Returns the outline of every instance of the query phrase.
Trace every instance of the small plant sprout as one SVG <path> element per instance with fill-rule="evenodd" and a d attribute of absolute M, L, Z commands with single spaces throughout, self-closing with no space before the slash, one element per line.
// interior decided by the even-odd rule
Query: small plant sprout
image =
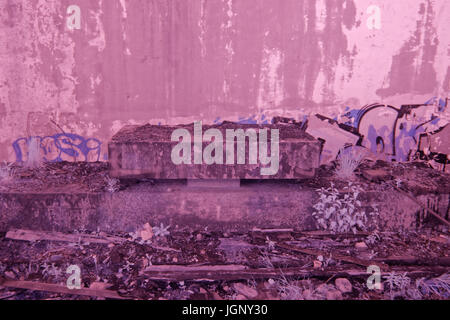
<path fill-rule="evenodd" d="M 337 159 L 337 165 L 335 171 L 336 177 L 342 180 L 350 180 L 354 178 L 354 172 L 358 167 L 361 163 L 364 158 L 364 155 L 356 150 L 351 149 L 347 149 L 343 148 L 345 149 L 341 149 L 339 155 Z"/>
<path fill-rule="evenodd" d="M 130 241 L 132 242 L 137 241 L 140 237 L 140 232 L 138 231 L 134 231 L 136 232 L 130 232 L 127 234 L 131 237 Z"/>
<path fill-rule="evenodd" d="M 394 180 L 397 188 L 401 188 L 402 187 L 402 183 L 403 183 L 402 179 L 398 178 Z"/>
<path fill-rule="evenodd" d="M 60 277 L 62 274 L 62 272 L 54 263 L 50 264 L 44 263 L 42 273 L 45 277 L 53 276 L 56 278 Z"/>
<path fill-rule="evenodd" d="M 401 292 L 399 293 L 404 294 L 406 293 L 406 289 L 410 286 L 411 282 L 410 278 L 405 275 L 408 273 L 400 274 L 396 274 L 394 271 L 386 276 L 382 277 L 385 278 L 386 282 L 389 287 L 391 296 L 391 298 L 393 297 L 395 292 Z"/>
<path fill-rule="evenodd" d="M 266 237 L 266 243 L 268 247 L 269 251 L 273 251 L 275 249 L 276 245 L 276 243 L 275 242 L 270 240 L 269 237 Z"/>
<path fill-rule="evenodd" d="M 13 168 L 13 163 L 10 163 L 5 160 L 4 162 L 3 160 L 3 167 L 5 167 L 8 171 L 12 171 L 13 170 L 12 166 Z"/>
<path fill-rule="evenodd" d="M 381 241 L 381 238 L 377 232 L 373 232 L 373 233 L 369 235 L 366 239 L 366 244 L 371 245 L 373 245 L 378 242 Z"/>
<path fill-rule="evenodd" d="M 106 185 L 105 190 L 110 193 L 114 193 L 120 190 L 120 181 L 117 179 L 109 177 L 106 177 L 105 179 Z"/>
<path fill-rule="evenodd" d="M 376 206 L 372 206 L 371 210 L 364 208 L 360 200 L 358 200 L 359 195 L 362 191 L 361 187 L 348 183 L 348 187 L 344 187 L 344 192 L 340 193 L 338 189 L 332 183 L 330 188 L 322 188 L 317 190 L 319 197 L 319 201 L 313 206 L 314 210 L 313 215 L 320 227 L 335 233 L 346 233 L 351 232 L 355 233 L 359 230 L 364 231 L 368 229 L 367 225 L 370 217 L 375 218 L 378 214 L 378 210 Z"/>
<path fill-rule="evenodd" d="M 148 254 L 147 252 L 145 255 L 147 263 L 147 265 L 143 267 L 153 266 L 152 265 L 152 260 L 153 256 Z"/>
<path fill-rule="evenodd" d="M 159 227 L 157 226 L 153 227 L 153 231 L 155 236 L 160 237 L 164 237 L 170 235 L 170 232 L 167 230 L 171 227 L 170 226 L 166 226 L 166 228 L 162 222 Z"/>
<path fill-rule="evenodd" d="M 323 257 L 325 256 L 320 255 L 317 257 L 317 261 L 319 261 L 322 265 L 325 268 L 329 266 L 330 264 L 334 262 L 334 261 L 331 256 L 327 258 Z"/>
<path fill-rule="evenodd" d="M 3 165 L 0 165 L 0 181 L 8 181 L 12 178 L 14 174 L 14 170 L 12 167 L 12 163 L 9 163 L 5 161 L 4 160 Z"/>
<path fill-rule="evenodd" d="M 304 300 L 302 288 L 296 285 L 294 281 L 290 281 L 283 275 L 276 283 L 277 289 L 280 295 L 283 300 L 289 300 L 293 301 L 298 300 Z"/>
<path fill-rule="evenodd" d="M 262 256 L 262 264 L 263 264 L 265 268 L 269 269 L 273 269 L 274 267 L 273 263 L 272 263 L 271 259 L 268 254 L 267 251 L 263 251 Z"/>

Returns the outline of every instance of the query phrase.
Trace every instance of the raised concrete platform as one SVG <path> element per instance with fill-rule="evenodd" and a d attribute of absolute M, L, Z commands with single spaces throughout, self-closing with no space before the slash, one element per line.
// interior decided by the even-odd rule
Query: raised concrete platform
<path fill-rule="evenodd" d="M 256 227 L 264 229 L 269 228 L 294 228 L 298 230 L 316 230 L 317 226 L 312 215 L 313 210 L 312 206 L 318 201 L 318 196 L 314 188 L 305 187 L 298 183 L 283 183 L 266 181 L 257 183 L 243 184 L 239 187 L 207 188 L 201 185 L 197 186 L 179 182 L 175 183 L 162 182 L 155 184 L 137 184 L 117 193 L 88 193 L 84 192 L 60 193 L 55 192 L 49 193 L 0 193 L 0 232 L 15 228 L 68 232 L 78 229 L 130 232 L 142 227 L 145 223 L 188 226 L 202 230 L 207 226 L 209 230 L 236 231 L 247 231 Z M 392 191 L 366 191 L 359 196 L 363 204 L 368 207 L 377 205 L 380 213 L 376 227 L 384 231 L 404 229 L 414 229 L 420 226 L 426 216 L 419 206 L 410 199 Z M 424 203 L 432 200 L 443 205 L 439 212 L 445 212 L 449 194 L 420 195 L 418 199 Z"/>
<path fill-rule="evenodd" d="M 127 178 L 178 179 L 299 179 L 312 177 L 319 165 L 321 143 L 305 132 L 298 125 L 290 124 L 262 125 L 242 125 L 230 123 L 225 123 L 221 125 L 202 126 L 202 133 L 212 129 L 218 130 L 223 135 L 223 164 L 216 164 L 208 165 L 200 158 L 201 165 L 195 159 L 195 152 L 204 150 L 211 143 L 211 139 L 205 139 L 199 144 L 195 142 L 196 132 L 194 128 L 194 124 L 182 126 L 129 126 L 124 128 L 114 136 L 109 144 L 109 161 L 111 165 L 111 176 L 119 178 Z M 235 160 L 233 164 L 227 163 L 227 130 L 240 130 L 255 130 L 258 134 L 258 143 L 253 143 L 259 150 L 261 138 L 260 130 L 268 129 L 267 136 L 270 156 L 273 141 L 271 134 L 275 130 L 279 130 L 279 168 L 277 173 L 273 175 L 261 175 L 261 169 L 268 167 L 259 161 L 255 164 L 250 164 L 250 146 L 249 139 L 245 139 L 245 149 L 233 138 L 228 137 L 228 141 L 233 141 Z M 180 142 L 172 142 L 172 133 L 178 129 L 185 129 L 193 137 L 189 143 L 191 145 L 190 164 L 174 164 L 171 157 L 173 148 Z M 245 153 L 245 164 L 239 164 L 236 155 L 239 149 Z M 260 157 L 258 152 L 258 161 Z"/>

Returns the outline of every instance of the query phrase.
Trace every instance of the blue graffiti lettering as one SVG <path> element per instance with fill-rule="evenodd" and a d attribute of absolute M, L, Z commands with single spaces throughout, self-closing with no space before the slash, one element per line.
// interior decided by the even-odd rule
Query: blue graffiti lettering
<path fill-rule="evenodd" d="M 32 137 L 37 140 L 41 148 L 41 152 L 42 160 L 46 162 L 79 161 L 100 161 L 101 147 L 102 143 L 97 139 L 93 138 L 85 138 L 77 134 L 65 133 L 42 137 Z M 28 156 L 28 148 L 31 138 L 20 138 L 13 142 L 12 146 L 15 152 L 17 162 L 24 162 Z"/>

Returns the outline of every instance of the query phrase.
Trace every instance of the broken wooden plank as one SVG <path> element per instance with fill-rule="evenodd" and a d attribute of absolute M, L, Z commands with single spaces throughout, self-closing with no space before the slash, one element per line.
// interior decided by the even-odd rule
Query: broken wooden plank
<path fill-rule="evenodd" d="M 153 245 L 148 245 L 150 246 L 154 249 L 162 251 L 173 252 L 179 253 L 183 252 L 181 250 L 172 248 L 159 246 L 155 245 L 151 244 Z"/>
<path fill-rule="evenodd" d="M 320 238 L 315 238 L 307 237 L 309 238 L 299 240 L 289 241 L 284 242 L 289 245 L 294 245 L 292 246 L 307 248 L 305 247 L 322 248 L 328 248 L 328 250 L 333 250 L 336 248 L 350 248 L 354 247 L 354 244 L 350 243 L 348 244 L 341 242 L 319 237 Z"/>
<path fill-rule="evenodd" d="M 200 266 L 170 265 L 153 265 L 146 268 L 144 272 L 205 272 L 209 272 L 238 271 L 247 270 L 248 267 L 241 265 L 216 265 L 212 266 L 206 265 Z"/>
<path fill-rule="evenodd" d="M 7 292 L 7 293 L 0 295 L 0 300 L 5 300 L 12 297 L 16 295 L 16 293 L 14 292 Z"/>
<path fill-rule="evenodd" d="M 255 227 L 255 228 L 252 229 L 252 232 L 263 233 L 293 233 L 294 231 L 295 230 L 290 228 L 288 229 L 260 229 Z"/>
<path fill-rule="evenodd" d="M 6 238 L 12 240 L 31 241 L 55 241 L 77 243 L 77 242 L 90 243 L 104 244 L 117 243 L 122 243 L 126 241 L 126 239 L 118 237 L 108 236 L 103 237 L 81 234 L 67 234 L 58 232 L 40 231 L 26 230 L 16 229 L 12 229 L 6 233 Z"/>
<path fill-rule="evenodd" d="M 325 252 L 320 250 L 308 249 L 300 248 L 281 243 L 277 243 L 276 246 L 283 249 L 301 253 L 317 257 L 320 256 L 326 257 L 330 255 L 334 259 L 350 263 L 361 266 L 367 267 L 374 264 L 373 262 L 356 258 L 349 256 L 345 256 L 340 254 L 330 253 Z M 379 266 L 383 268 L 388 268 L 388 266 L 380 262 Z"/>
<path fill-rule="evenodd" d="M 301 236 L 316 237 L 320 237 L 341 238 L 357 238 L 366 237 L 370 235 L 371 234 L 367 232 L 347 233 L 335 233 L 327 231 L 322 231 L 318 230 L 320 231 L 302 231 L 295 234 Z"/>
<path fill-rule="evenodd" d="M 185 281 L 204 282 L 249 280 L 278 279 L 288 277 L 311 278 L 323 278 L 327 279 L 332 276 L 337 277 L 361 277 L 366 278 L 371 274 L 365 269 L 361 270 L 355 269 L 335 269 L 325 270 L 307 269 L 303 267 L 294 267 L 281 269 L 269 268 L 234 270 L 219 270 L 224 266 L 215 266 L 211 270 L 195 271 L 187 271 L 183 270 L 175 271 L 145 271 L 144 273 L 148 279 L 158 281 L 167 281 L 176 282 Z M 405 273 L 409 276 L 414 277 L 441 275 L 448 272 L 448 268 L 442 267 L 432 267 L 414 268 L 405 267 L 401 268 L 394 268 L 389 271 L 394 271 L 397 273 Z M 382 269 L 381 276 L 389 274 Z"/>
<path fill-rule="evenodd" d="M 6 237 L 7 239 L 23 241 L 54 241 L 76 243 L 80 242 L 83 243 L 108 244 L 120 244 L 129 241 L 125 238 L 113 236 L 97 236 L 82 234 L 67 234 L 58 232 L 48 231 L 20 230 L 22 229 L 12 229 L 6 233 Z M 157 250 L 164 251 L 175 252 L 179 253 L 181 250 L 149 244 L 148 245 Z"/>
<path fill-rule="evenodd" d="M 62 294 L 83 296 L 98 297 L 102 298 L 123 300 L 128 298 L 120 296 L 117 292 L 109 290 L 104 290 L 85 288 L 72 290 L 62 285 L 28 281 L 20 281 L 6 280 L 1 285 L 5 287 L 12 288 L 29 290 L 34 291 L 43 291 Z"/>

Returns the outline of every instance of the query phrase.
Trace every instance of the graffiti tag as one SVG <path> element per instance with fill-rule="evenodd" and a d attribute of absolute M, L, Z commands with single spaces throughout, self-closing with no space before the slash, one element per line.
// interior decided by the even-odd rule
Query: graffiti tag
<path fill-rule="evenodd" d="M 47 162 L 78 161 L 83 161 L 94 162 L 100 160 L 101 148 L 102 143 L 98 139 L 92 138 L 87 139 L 76 134 L 63 133 L 51 136 L 41 137 L 34 137 L 38 142 L 40 147 L 42 159 Z M 12 145 L 16 155 L 16 162 L 26 162 L 28 155 L 28 147 L 32 137 L 29 138 L 18 138 Z"/>

